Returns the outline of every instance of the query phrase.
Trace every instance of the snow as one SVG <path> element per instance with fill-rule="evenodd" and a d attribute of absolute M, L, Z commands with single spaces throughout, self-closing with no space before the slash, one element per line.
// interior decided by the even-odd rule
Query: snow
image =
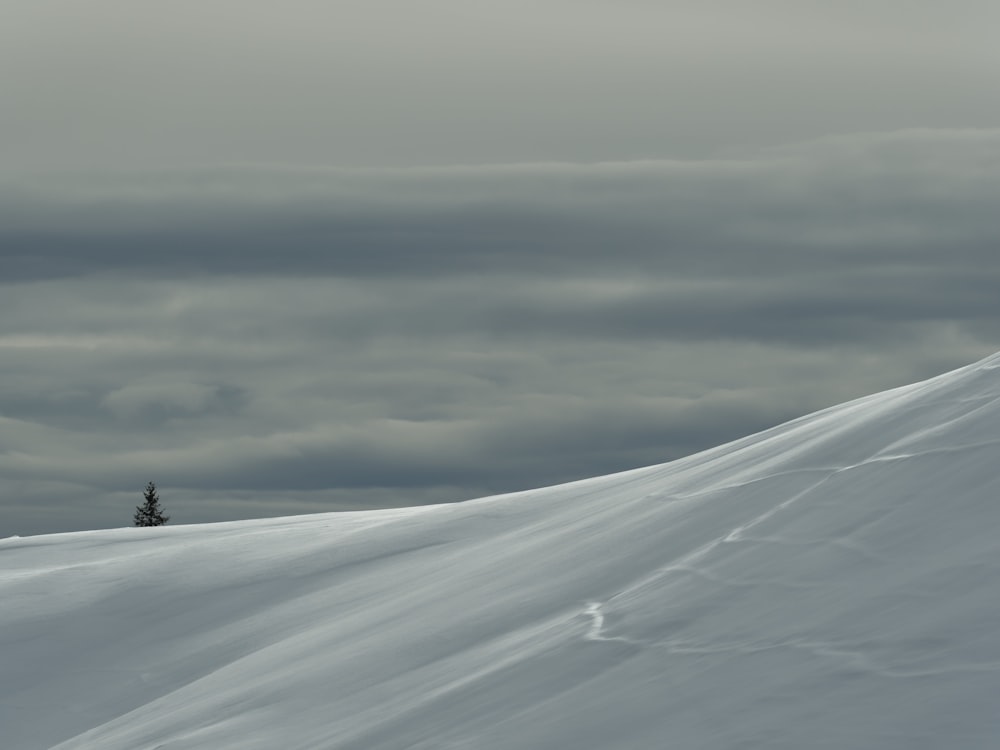
<path fill-rule="evenodd" d="M 145 529 L 131 528 L 0 540 L 0 744 L 6 750 L 338 749 L 345 750 L 752 748 L 994 748 L 1000 745 L 1000 471 L 1000 354 L 961 370 L 836 407 L 680 461 L 565 485 L 452 505 Z"/>

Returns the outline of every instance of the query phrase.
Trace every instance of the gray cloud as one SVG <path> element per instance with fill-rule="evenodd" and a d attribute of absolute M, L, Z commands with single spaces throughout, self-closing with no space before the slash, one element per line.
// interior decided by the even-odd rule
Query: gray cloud
<path fill-rule="evenodd" d="M 831 138 L 792 148 L 776 149 L 737 161 L 653 162 L 576 165 L 559 164 L 420 170 L 235 170 L 111 179 L 91 176 L 72 182 L 26 178 L 0 189 L 0 267 L 4 279 L 45 279 L 107 272 L 169 276 L 244 274 L 325 275 L 374 278 L 509 273 L 565 276 L 567 261 L 580 273 L 642 274 L 648 271 L 713 278 L 721 266 L 752 276 L 767 275 L 779 261 L 787 274 L 841 271 L 849 261 L 883 273 L 939 264 L 943 245 L 963 264 L 989 265 L 999 221 L 993 208 L 1000 185 L 1000 131 L 908 131 L 892 134 Z"/>
<path fill-rule="evenodd" d="M 996 4 L 982 0 L 955 0 L 945 7 L 925 0 L 832 3 L 785 0 L 694 2 L 584 2 L 512 0 L 491 4 L 452 0 L 317 3 L 310 0 L 286 0 L 280 7 L 227 0 L 177 1 L 161 7 L 109 0 L 78 4 L 7 0 L 0 38 L 0 85 L 5 101 L 0 157 L 6 169 L 137 168 L 233 163 L 325 164 L 383 166 L 531 161 L 631 160 L 666 155 L 691 158 L 860 130 L 1000 126 L 1000 104 L 991 95 L 999 58 L 992 32 L 1000 21 Z"/>
<path fill-rule="evenodd" d="M 465 499 L 666 460 L 832 403 L 939 372 L 996 350 L 1000 176 L 1000 101 L 993 95 L 1000 60 L 994 37 L 1000 6 L 983 0 L 882 2 L 514 0 L 505 3 L 289 0 L 273 7 L 227 0 L 182 0 L 158 6 L 113 0 L 73 4 L 8 0 L 0 33 L 0 463 L 0 535 L 126 524 L 146 480 L 155 479 L 176 522 Z"/>
<path fill-rule="evenodd" d="M 940 372 L 997 350 L 1000 131 L 912 131 L 828 138 L 733 159 L 430 169 L 229 169 L 17 178 L 0 190 L 0 535 L 126 524 L 145 481 L 157 480 L 166 506 L 178 522 L 453 500 L 537 486 L 676 458 L 833 403 Z"/>

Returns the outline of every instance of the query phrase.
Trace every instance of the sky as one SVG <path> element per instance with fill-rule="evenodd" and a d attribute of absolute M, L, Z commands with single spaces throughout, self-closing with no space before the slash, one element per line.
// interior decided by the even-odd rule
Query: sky
<path fill-rule="evenodd" d="M 1000 101 L 994 96 L 1000 58 L 994 39 L 1000 8 L 990 2 L 725 2 L 404 0 L 264 3 L 222 0 L 47 2 L 9 0 L 0 16 L 0 537 L 129 525 L 146 481 L 155 481 L 173 524 L 463 500 L 668 461 L 833 404 L 948 370 L 1000 350 Z"/>

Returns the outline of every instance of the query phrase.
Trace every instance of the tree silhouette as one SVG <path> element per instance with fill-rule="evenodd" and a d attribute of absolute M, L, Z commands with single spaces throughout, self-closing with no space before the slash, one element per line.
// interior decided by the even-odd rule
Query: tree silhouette
<path fill-rule="evenodd" d="M 144 493 L 144 504 L 136 507 L 134 518 L 134 525 L 138 527 L 158 526 L 166 524 L 169 519 L 169 516 L 164 515 L 162 509 L 159 504 L 159 497 L 155 486 L 153 482 L 149 482 L 146 487 Z"/>

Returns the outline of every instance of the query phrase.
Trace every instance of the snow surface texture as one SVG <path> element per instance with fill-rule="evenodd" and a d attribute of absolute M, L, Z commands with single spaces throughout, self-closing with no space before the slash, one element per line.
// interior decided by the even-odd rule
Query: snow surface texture
<path fill-rule="evenodd" d="M 1000 748 L 1000 359 L 999 355 L 936 379 L 851 402 L 680 461 L 567 485 L 453 505 L 146 529 L 125 529 L 0 540 L 0 746 L 7 750 L 92 748 L 102 750 L 488 749 L 835 748 Z"/>

